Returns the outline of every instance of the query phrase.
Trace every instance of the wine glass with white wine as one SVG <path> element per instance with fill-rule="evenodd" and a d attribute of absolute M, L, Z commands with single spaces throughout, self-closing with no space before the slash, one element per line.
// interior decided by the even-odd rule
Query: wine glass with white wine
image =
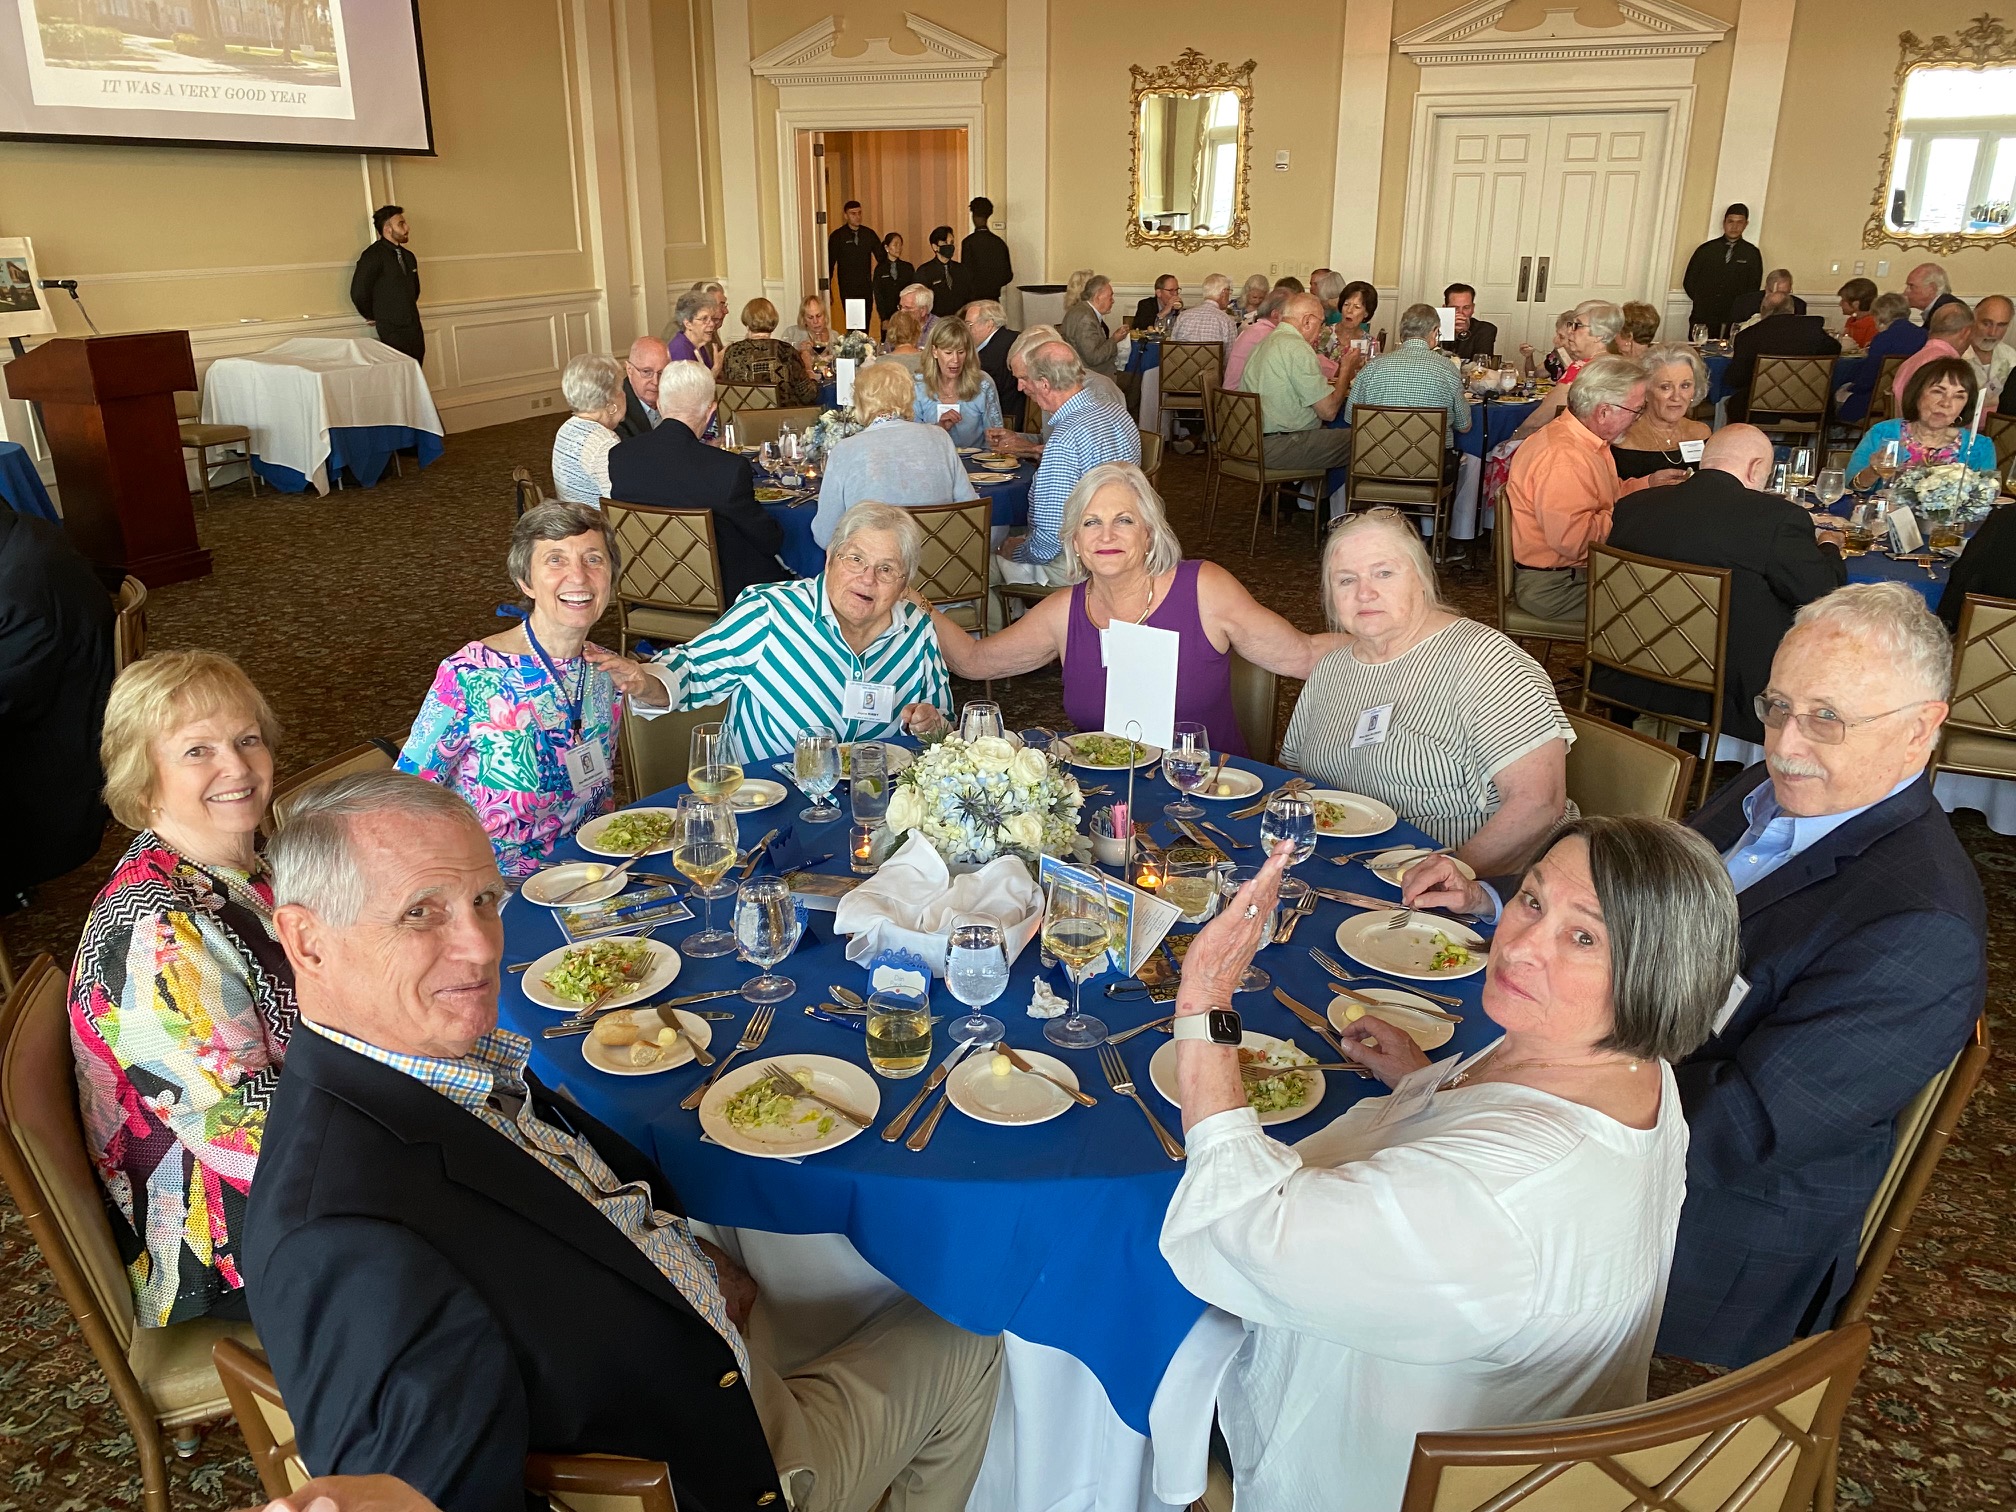
<path fill-rule="evenodd" d="M 709 722 L 695 726 L 690 737 L 688 785 L 695 794 L 730 800 L 744 781 L 743 767 L 735 755 L 722 722 Z"/>
<path fill-rule="evenodd" d="M 726 955 L 736 949 L 735 935 L 712 925 L 711 910 L 719 885 L 738 854 L 738 822 L 733 808 L 725 799 L 689 794 L 679 798 L 673 866 L 694 884 L 694 895 L 702 898 L 705 911 L 702 930 L 684 938 L 679 944 L 682 952 L 697 959 Z"/>
<path fill-rule="evenodd" d="M 1102 1021 L 1082 1014 L 1082 979 L 1111 946 L 1114 921 L 1113 912 L 1106 895 L 1060 878 L 1052 882 L 1047 902 L 1042 937 L 1044 946 L 1065 964 L 1073 987 L 1071 1014 L 1046 1022 L 1045 1038 L 1066 1049 L 1093 1049 L 1105 1041 L 1108 1031 Z"/>

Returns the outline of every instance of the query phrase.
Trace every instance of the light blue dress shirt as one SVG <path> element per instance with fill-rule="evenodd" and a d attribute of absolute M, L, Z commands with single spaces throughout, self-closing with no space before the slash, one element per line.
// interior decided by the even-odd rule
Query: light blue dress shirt
<path fill-rule="evenodd" d="M 960 418 L 948 432 L 957 447 L 976 447 L 984 444 L 986 430 L 1002 428 L 1003 420 L 999 396 L 991 375 L 982 374 L 980 389 L 973 399 L 957 403 Z M 920 424 L 937 425 L 937 402 L 927 387 L 927 379 L 920 373 L 914 378 L 914 404 L 911 418 Z"/>

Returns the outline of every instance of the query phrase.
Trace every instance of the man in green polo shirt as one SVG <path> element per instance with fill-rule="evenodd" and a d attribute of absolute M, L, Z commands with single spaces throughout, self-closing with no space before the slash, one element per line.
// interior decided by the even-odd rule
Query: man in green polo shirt
<path fill-rule="evenodd" d="M 1344 362 L 1334 381 L 1324 379 L 1312 344 L 1324 327 L 1324 306 L 1319 298 L 1305 293 L 1294 296 L 1283 307 L 1278 326 L 1253 352 L 1245 367 L 1241 386 L 1260 396 L 1267 467 L 1271 470 L 1345 466 L 1350 452 L 1350 430 L 1325 428 L 1343 406 L 1359 363 Z"/>

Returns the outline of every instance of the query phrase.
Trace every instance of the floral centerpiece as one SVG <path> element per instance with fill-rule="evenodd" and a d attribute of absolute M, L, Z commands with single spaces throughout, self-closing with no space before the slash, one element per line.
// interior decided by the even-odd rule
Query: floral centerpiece
<path fill-rule="evenodd" d="M 1896 498 L 1929 515 L 1950 516 L 1970 520 L 1986 513 L 1996 500 L 1999 484 L 1994 472 L 1978 473 L 1959 460 L 1913 468 L 1899 475 L 1893 486 Z"/>
<path fill-rule="evenodd" d="M 1002 737 L 988 736 L 969 742 L 953 734 L 926 750 L 895 781 L 884 821 L 892 835 L 901 837 L 914 830 L 924 836 L 948 864 L 983 864 L 1002 855 L 1018 855 L 1033 867 L 1042 853 L 1069 853 L 1074 840 L 1082 798 L 1076 782 L 1039 749 L 1016 746 Z"/>
<path fill-rule="evenodd" d="M 808 461 L 818 461 L 837 442 L 859 432 L 862 428 L 851 406 L 826 409 L 805 432 L 804 440 Z"/>
<path fill-rule="evenodd" d="M 831 348 L 831 356 L 836 359 L 846 359 L 861 363 L 872 360 L 879 353 L 876 345 L 865 332 L 849 331 L 840 334 L 834 338 Z"/>

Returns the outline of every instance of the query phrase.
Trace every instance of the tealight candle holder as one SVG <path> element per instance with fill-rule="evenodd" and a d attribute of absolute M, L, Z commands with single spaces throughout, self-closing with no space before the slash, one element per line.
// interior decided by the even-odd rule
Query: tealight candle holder
<path fill-rule="evenodd" d="M 1161 886 L 1164 874 L 1161 857 L 1144 849 L 1137 857 L 1133 866 L 1132 883 L 1137 887 L 1150 892 L 1157 891 Z"/>
<path fill-rule="evenodd" d="M 877 870 L 879 864 L 875 857 L 875 853 L 880 827 L 857 823 L 851 827 L 849 848 L 851 872 L 858 874 L 871 874 Z"/>

